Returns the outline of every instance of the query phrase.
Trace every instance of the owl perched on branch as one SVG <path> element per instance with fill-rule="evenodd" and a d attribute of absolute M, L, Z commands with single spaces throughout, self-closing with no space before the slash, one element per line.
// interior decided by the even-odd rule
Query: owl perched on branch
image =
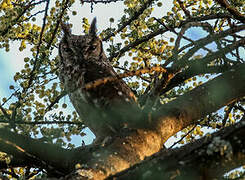
<path fill-rule="evenodd" d="M 124 81 L 121 79 L 103 84 L 88 90 L 84 88 L 86 84 L 108 76 L 116 77 L 117 75 L 107 58 L 103 50 L 102 42 L 96 35 L 96 19 L 93 19 L 88 35 L 73 35 L 68 25 L 64 24 L 61 25 L 64 35 L 59 45 L 60 64 L 59 69 L 59 77 L 69 95 L 71 101 L 76 110 L 86 126 L 90 128 L 97 137 L 101 137 L 110 136 L 123 126 L 122 117 L 126 116 L 128 108 L 137 107 L 136 100 L 134 94 Z M 110 115 L 112 118 L 108 119 Z"/>

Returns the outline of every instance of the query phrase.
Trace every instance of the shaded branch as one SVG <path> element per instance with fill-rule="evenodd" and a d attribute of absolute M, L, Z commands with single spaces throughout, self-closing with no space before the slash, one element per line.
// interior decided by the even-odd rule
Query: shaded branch
<path fill-rule="evenodd" d="M 233 66 L 226 65 L 214 66 L 207 66 L 207 64 L 206 63 L 202 63 L 198 61 L 195 62 L 197 63 L 194 63 L 186 70 L 177 74 L 176 76 L 171 79 L 171 80 L 166 86 L 160 93 L 160 95 L 162 95 L 173 88 L 182 83 L 186 80 L 197 75 L 207 74 L 211 73 L 210 74 L 216 73 L 216 74 L 225 72 L 232 68 Z"/>
<path fill-rule="evenodd" d="M 218 3 L 223 7 L 229 11 L 234 17 L 235 18 L 243 23 L 245 23 L 245 16 L 241 14 L 241 13 L 231 6 L 227 0 L 216 0 L 217 4 Z"/>
<path fill-rule="evenodd" d="M 161 66 L 165 67 L 172 62 L 177 62 L 179 54 L 178 50 L 180 43 L 181 39 L 184 38 L 184 34 L 190 27 L 194 27 L 201 26 L 202 28 L 210 33 L 212 33 L 212 29 L 210 25 L 211 24 L 199 22 L 191 22 L 193 23 L 184 24 L 186 25 L 182 27 L 179 33 L 178 33 L 173 29 L 169 29 L 176 34 L 177 34 L 177 38 L 175 42 L 175 46 L 173 50 L 173 54 L 171 58 L 167 61 Z M 161 94 L 162 89 L 166 89 L 165 88 L 175 75 L 176 74 L 182 69 L 178 68 L 170 68 L 172 69 L 168 72 L 171 74 L 171 73 L 173 74 L 171 77 L 171 78 L 164 76 L 160 79 L 157 77 L 154 82 L 155 82 L 154 88 L 152 90 L 150 94 L 150 98 L 157 97 Z M 191 39 L 190 41 L 194 44 L 194 43 Z M 208 49 L 204 47 L 206 50 Z"/>
<path fill-rule="evenodd" d="M 220 66 L 213 66 L 215 67 L 208 66 L 209 63 L 218 58 L 223 56 L 223 54 L 226 54 L 240 46 L 244 45 L 245 43 L 245 39 L 241 40 L 233 43 L 234 44 L 229 45 L 224 48 L 220 50 L 204 57 L 198 60 L 194 60 L 190 61 L 189 59 L 184 59 L 182 58 L 175 63 L 170 69 L 173 73 L 172 78 L 166 79 L 163 75 L 163 77 L 158 83 L 151 94 L 152 97 L 156 96 L 161 95 L 165 93 L 180 83 L 183 82 L 193 76 L 196 75 L 208 73 L 214 73 L 223 72 L 230 69 L 228 65 Z M 187 70 L 181 71 L 183 72 L 178 73 L 179 68 L 184 67 L 188 66 Z"/>
<path fill-rule="evenodd" d="M 178 70 L 178 67 L 183 67 L 184 64 L 189 61 L 189 60 L 193 55 L 196 52 L 201 48 L 210 43 L 217 40 L 235 33 L 245 29 L 245 25 L 242 25 L 231 28 L 225 31 L 221 32 L 217 34 L 213 34 L 209 35 L 206 37 L 196 41 L 195 44 L 195 46 L 189 50 L 186 54 L 177 61 L 176 60 L 173 66 L 175 66 Z M 238 41 L 242 44 L 239 45 L 241 45 L 245 42 L 243 38 L 242 40 Z M 227 47 L 223 48 L 228 52 L 229 52 L 228 47 L 227 45 Z M 230 45 L 229 46 L 231 47 L 235 47 L 240 43 L 236 43 L 236 46 Z M 213 54 L 215 54 L 214 52 Z"/>
<path fill-rule="evenodd" d="M 188 66 L 189 66 L 190 70 L 188 70 L 189 76 L 185 71 L 178 75 L 177 78 L 174 77 L 168 80 L 171 80 L 166 82 L 166 78 L 162 78 L 158 83 L 158 88 L 154 88 L 152 95 L 156 95 L 161 94 L 161 95 L 169 90 L 175 86 L 173 85 L 177 85 L 177 82 L 183 81 L 185 80 L 193 76 L 190 76 L 198 72 L 201 73 L 208 73 L 209 70 L 214 71 L 212 72 L 223 70 L 221 69 L 217 69 L 217 66 L 216 68 L 208 67 L 208 63 L 220 57 L 223 57 L 223 55 L 228 53 L 240 46 L 241 46 L 245 44 L 245 39 L 241 39 L 241 40 L 235 42 L 223 48 L 216 52 L 209 54 L 202 58 L 197 61 L 192 60 L 192 61 L 189 60 L 190 56 L 194 54 L 200 47 L 198 48 L 194 47 L 189 51 L 181 58 L 172 65 L 171 70 L 174 74 L 178 74 L 181 68 Z M 203 38 L 199 43 L 203 43 L 203 46 L 206 45 L 207 38 Z M 169 81 L 175 82 L 168 85 L 171 82 Z M 209 43 L 212 42 L 211 40 Z"/>
<path fill-rule="evenodd" d="M 21 167 L 28 166 L 35 167 L 44 168 L 51 173 L 58 175 L 65 175 L 64 167 L 66 171 L 69 170 L 69 151 L 57 146 L 52 144 L 44 143 L 42 141 L 33 139 L 29 137 L 21 135 L 14 133 L 0 127 L 0 151 L 8 154 L 13 156 L 9 164 L 6 164 L 6 162 L 0 162 L 1 165 L 0 168 L 13 167 Z"/>

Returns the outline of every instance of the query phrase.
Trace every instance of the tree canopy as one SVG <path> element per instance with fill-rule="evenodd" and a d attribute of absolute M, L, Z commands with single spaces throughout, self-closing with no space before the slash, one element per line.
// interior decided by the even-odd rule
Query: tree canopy
<path fill-rule="evenodd" d="M 128 126 L 106 139 L 102 143 L 86 145 L 81 139 L 81 146 L 76 147 L 72 141 L 74 136 L 81 137 L 86 135 L 84 131 L 85 125 L 69 101 L 65 90 L 57 76 L 59 72 L 58 65 L 59 61 L 58 50 L 60 40 L 62 35 L 61 28 L 62 23 L 68 23 L 72 16 L 77 16 L 77 11 L 73 9 L 89 4 L 92 12 L 96 6 L 104 7 L 111 3 L 123 5 L 120 0 L 58 0 L 54 1 L 46 0 L 2 0 L 0 4 L 0 48 L 9 53 L 13 52 L 12 44 L 19 45 L 18 51 L 30 51 L 30 56 L 23 57 L 24 67 L 13 76 L 13 83 L 9 87 L 10 96 L 1 97 L 0 108 L 0 179 L 18 178 L 27 179 L 49 178 L 84 179 L 155 179 L 159 178 L 172 179 L 231 179 L 245 176 L 244 170 L 245 160 L 245 62 L 245 0 L 173 0 L 167 2 L 172 5 L 169 11 L 166 7 L 165 1 L 155 0 L 127 0 L 123 1 L 124 14 L 120 14 L 120 19 L 113 18 L 115 12 L 111 12 L 111 18 L 107 21 L 112 25 L 96 33 L 102 41 L 106 55 L 117 72 L 117 77 L 108 77 L 89 83 L 85 84 L 85 88 L 96 88 L 110 81 L 124 80 L 135 94 L 141 113 L 129 107 L 127 119 Z M 80 34 L 88 33 L 90 25 L 87 17 L 80 17 L 83 30 Z M 176 142 L 170 147 L 163 146 L 170 137 L 176 137 Z M 101 117 L 93 116 L 98 121 L 103 121 Z M 116 121 L 116 117 L 112 113 L 110 118 Z M 241 168 L 237 171 L 229 172 L 237 168 Z"/>

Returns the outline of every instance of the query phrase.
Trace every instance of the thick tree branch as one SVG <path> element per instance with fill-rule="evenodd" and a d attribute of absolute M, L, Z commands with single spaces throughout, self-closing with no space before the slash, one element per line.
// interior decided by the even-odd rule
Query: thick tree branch
<path fill-rule="evenodd" d="M 173 88 L 182 83 L 186 80 L 197 75 L 208 74 L 212 74 L 216 73 L 216 74 L 225 72 L 232 68 L 233 66 L 228 65 L 212 66 L 207 66 L 207 64 L 206 63 L 202 63 L 198 61 L 195 62 L 191 67 L 184 71 L 178 74 L 173 78 L 171 80 L 167 85 L 160 93 L 160 95 L 162 95 Z"/>
<path fill-rule="evenodd" d="M 164 150 L 147 159 L 139 164 L 132 167 L 126 170 L 108 178 L 109 179 L 128 179 L 130 176 L 130 179 L 169 179 L 174 176 L 178 179 L 186 179 L 190 180 L 203 179 L 221 179 L 224 174 L 229 171 L 244 165 L 245 159 L 245 155 L 244 151 L 245 145 L 245 125 L 244 121 L 240 121 L 238 124 L 228 127 L 220 131 L 213 133 L 211 137 L 204 137 L 192 143 L 186 145 L 180 148 L 176 148 L 171 150 Z"/>
<path fill-rule="evenodd" d="M 33 167 L 38 167 L 46 169 L 48 173 L 52 173 L 56 176 L 64 175 L 64 172 L 69 170 L 72 166 L 69 165 L 69 151 L 61 148 L 55 145 L 41 142 L 43 141 L 33 139 L 25 136 L 14 133 L 0 127 L 0 152 L 4 152 L 13 157 L 8 165 L 6 162 L 0 162 L 1 165 L 0 168 L 25 166 L 29 165 Z"/>
<path fill-rule="evenodd" d="M 225 105 L 229 104 L 245 95 L 245 85 L 244 83 L 240 85 L 237 83 L 242 83 L 245 77 L 245 73 L 244 68 L 245 68 L 245 64 L 243 64 L 235 68 L 234 68 L 220 76 L 211 80 L 204 84 L 188 92 L 182 96 L 171 102 L 167 104 L 162 106 L 158 111 L 154 113 L 153 119 L 159 119 L 154 122 L 158 126 L 157 130 L 161 132 L 164 136 L 163 138 L 169 138 L 165 135 L 166 131 L 166 127 L 169 127 L 169 130 L 173 130 L 177 132 L 183 127 L 185 127 L 189 125 L 199 118 L 217 110 Z M 172 119 L 170 115 L 169 118 L 173 120 L 169 121 L 166 121 L 165 112 L 168 114 L 172 114 L 175 118 Z M 219 91 L 216 90 L 219 89 Z"/>
<path fill-rule="evenodd" d="M 245 65 L 243 64 L 206 83 L 179 97 L 175 100 L 169 103 L 164 105 L 157 111 L 152 114 L 146 114 L 140 119 L 134 121 L 133 116 L 128 125 L 132 127 L 137 127 L 137 130 L 122 130 L 117 137 L 113 139 L 111 144 L 105 145 L 104 149 L 99 149 L 93 152 L 93 155 L 86 164 L 87 169 L 80 169 L 76 172 L 82 176 L 87 177 L 89 173 L 93 179 L 102 179 L 110 175 L 115 174 L 141 161 L 147 156 L 149 156 L 157 152 L 161 149 L 164 142 L 170 137 L 176 133 L 199 119 L 212 112 L 216 111 L 222 107 L 244 96 L 245 96 L 245 73 L 244 71 Z M 218 93 L 217 89 L 221 90 Z M 138 129 L 140 127 L 143 129 Z"/>

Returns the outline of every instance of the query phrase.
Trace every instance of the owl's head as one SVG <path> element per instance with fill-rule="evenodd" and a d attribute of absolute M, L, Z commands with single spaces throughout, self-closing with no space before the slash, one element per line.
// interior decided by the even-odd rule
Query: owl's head
<path fill-rule="evenodd" d="M 73 35 L 69 26 L 69 25 L 61 23 L 61 28 L 64 34 L 59 46 L 59 54 L 61 58 L 62 59 L 67 58 L 75 60 L 81 62 L 79 61 L 87 60 L 91 58 L 96 58 L 100 59 L 100 57 L 103 53 L 102 41 L 99 38 L 96 34 L 96 18 L 94 18 L 91 24 L 89 31 L 89 33 L 85 35 Z"/>

